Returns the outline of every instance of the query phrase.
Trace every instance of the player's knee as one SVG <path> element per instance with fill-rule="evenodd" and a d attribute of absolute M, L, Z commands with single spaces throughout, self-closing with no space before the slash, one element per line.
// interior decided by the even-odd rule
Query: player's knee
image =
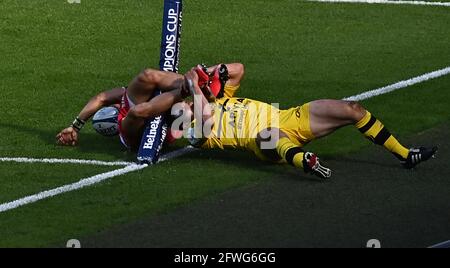
<path fill-rule="evenodd" d="M 360 104 L 358 102 L 352 101 L 348 101 L 347 104 L 347 110 L 350 118 L 356 122 L 360 120 L 365 115 L 366 111 L 364 107 Z"/>
<path fill-rule="evenodd" d="M 154 83 L 158 81 L 160 77 L 160 73 L 156 70 L 152 69 L 145 69 L 142 73 L 141 75 L 143 80 L 150 83 Z"/>

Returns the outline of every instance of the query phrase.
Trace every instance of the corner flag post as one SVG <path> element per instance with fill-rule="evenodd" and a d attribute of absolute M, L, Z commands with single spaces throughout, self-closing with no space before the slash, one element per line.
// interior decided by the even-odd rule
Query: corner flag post
<path fill-rule="evenodd" d="M 178 72 L 179 59 L 180 53 L 180 45 L 182 25 L 182 0 L 164 0 L 164 8 L 162 32 L 161 48 L 159 66 L 162 71 Z M 168 131 L 168 126 L 165 115 L 160 116 L 147 120 L 138 153 L 137 159 L 139 163 L 153 164 L 157 162 Z M 155 96 L 161 94 L 161 90 L 156 90 Z"/>

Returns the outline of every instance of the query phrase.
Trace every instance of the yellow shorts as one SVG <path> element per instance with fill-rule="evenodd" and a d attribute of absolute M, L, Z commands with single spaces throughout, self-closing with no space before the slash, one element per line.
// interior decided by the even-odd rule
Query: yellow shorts
<path fill-rule="evenodd" d="M 280 129 L 286 134 L 287 134 L 291 141 L 299 145 L 299 146 L 303 146 L 307 144 L 315 138 L 311 130 L 310 123 L 310 116 L 309 111 L 310 103 L 303 104 L 304 105 L 286 110 L 281 111 L 280 116 Z"/>
<path fill-rule="evenodd" d="M 315 139 L 310 127 L 310 122 L 309 109 L 310 103 L 303 104 L 304 105 L 286 110 L 280 111 L 279 126 L 280 130 L 284 132 L 288 136 L 291 141 L 301 147 L 305 145 L 311 141 Z M 257 144 L 254 138 L 249 144 L 247 149 L 255 153 L 256 156 L 262 160 L 271 160 L 262 151 Z M 280 160 L 279 163 L 284 161 Z"/>

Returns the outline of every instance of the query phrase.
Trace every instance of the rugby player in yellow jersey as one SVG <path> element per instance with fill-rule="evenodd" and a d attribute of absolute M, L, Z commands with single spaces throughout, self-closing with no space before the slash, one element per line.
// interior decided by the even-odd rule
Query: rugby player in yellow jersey
<path fill-rule="evenodd" d="M 235 97 L 244 73 L 244 67 L 241 63 L 231 65 L 220 65 L 209 68 L 198 66 L 186 74 L 192 93 L 201 96 L 202 100 L 194 105 L 202 105 L 202 114 L 196 117 L 196 122 L 202 121 L 201 128 L 195 125 L 189 129 L 188 138 L 192 145 L 205 149 L 217 148 L 224 149 L 243 149 L 251 151 L 260 159 L 282 163 L 287 163 L 303 170 L 308 173 L 312 173 L 322 178 L 331 178 L 331 170 L 321 165 L 317 156 L 313 153 L 303 151 L 303 146 L 316 139 L 329 135 L 341 127 L 351 125 L 359 129 L 362 134 L 374 143 L 382 146 L 397 157 L 402 163 L 405 168 L 414 168 L 418 163 L 430 159 L 436 152 L 438 148 L 414 148 L 408 149 L 401 144 L 378 119 L 357 102 L 338 100 L 318 100 L 285 110 L 280 110 L 268 104 L 247 98 L 239 98 Z M 192 109 L 193 105 L 186 105 L 183 107 Z M 206 76 L 210 77 L 209 81 L 204 81 Z M 228 67 L 234 71 L 227 73 Z"/>
<path fill-rule="evenodd" d="M 121 121 L 122 132 L 121 133 L 122 141 L 128 148 L 135 149 L 140 140 L 144 121 L 164 113 L 177 106 L 182 108 L 176 117 L 174 124 L 179 119 L 188 119 L 188 124 L 181 124 L 188 127 L 195 114 L 200 110 L 197 122 L 188 132 L 188 139 L 194 146 L 206 149 L 212 148 L 231 149 L 247 149 L 261 159 L 282 163 L 287 163 L 323 178 L 330 178 L 331 170 L 321 165 L 317 156 L 313 153 L 303 151 L 303 146 L 312 141 L 330 134 L 344 126 L 352 125 L 359 129 L 361 133 L 376 144 L 383 146 L 400 160 L 405 168 L 413 168 L 418 164 L 431 158 L 437 151 L 437 147 L 429 148 L 422 147 L 408 149 L 401 144 L 397 140 L 378 119 L 356 102 L 337 100 L 317 100 L 286 110 L 280 110 L 268 104 L 254 100 L 235 97 L 244 73 L 244 66 L 238 62 L 231 64 L 221 64 L 208 68 L 199 65 L 183 75 L 169 73 L 148 69 L 139 74 L 130 84 L 128 88 L 120 88 L 100 93 L 88 102 L 72 125 L 62 130 L 56 137 L 58 144 L 72 146 L 77 144 L 79 131 L 89 118 L 102 107 L 116 104 L 126 110 Z M 193 106 L 190 102 L 177 103 L 190 93 L 198 100 Z M 166 92 L 152 99 L 153 91 L 156 87 Z M 171 127 L 177 129 L 179 125 Z"/>

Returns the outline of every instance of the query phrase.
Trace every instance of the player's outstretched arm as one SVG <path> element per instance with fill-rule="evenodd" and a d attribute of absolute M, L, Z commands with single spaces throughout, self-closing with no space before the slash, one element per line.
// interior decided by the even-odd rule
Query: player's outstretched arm
<path fill-rule="evenodd" d="M 116 88 L 111 90 L 103 92 L 92 98 L 85 106 L 74 121 L 71 126 L 67 127 L 57 134 L 56 138 L 57 144 L 61 145 L 72 146 L 77 145 L 78 141 L 78 133 L 87 121 L 99 110 L 103 107 L 112 105 L 120 103 L 123 94 L 125 90 L 124 88 Z"/>
<path fill-rule="evenodd" d="M 210 122 L 213 116 L 211 108 L 209 103 L 213 101 L 214 96 L 205 96 L 205 94 L 210 94 L 210 92 L 206 92 L 202 91 L 198 85 L 198 80 L 199 78 L 194 68 L 185 74 L 185 83 L 184 87 L 188 87 L 189 91 L 194 99 L 194 118 L 202 118 L 202 125 L 206 123 L 206 122 Z"/>

